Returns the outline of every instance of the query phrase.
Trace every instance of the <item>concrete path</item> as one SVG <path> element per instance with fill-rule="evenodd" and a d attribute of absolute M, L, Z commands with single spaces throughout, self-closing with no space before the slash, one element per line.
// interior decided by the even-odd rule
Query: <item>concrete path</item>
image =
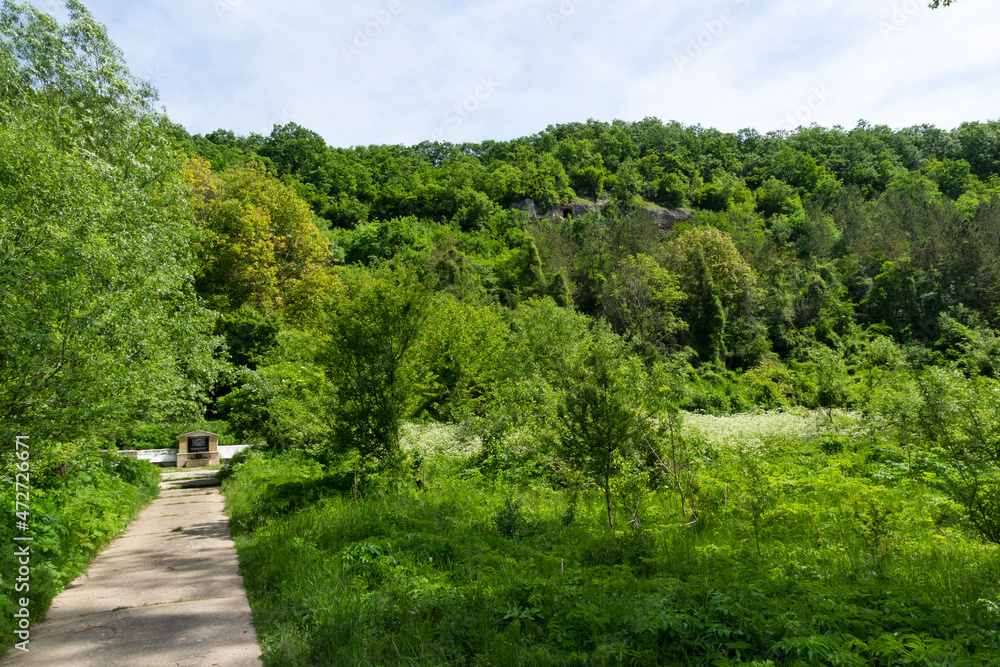
<path fill-rule="evenodd" d="M 28 653 L 11 648 L 0 660 L 0 665 L 133 667 L 186 666 L 258 666 L 262 663 L 230 533 L 214 471 L 163 473 L 160 495 L 131 522 L 124 533 L 95 558 L 86 574 L 80 576 L 54 599 L 45 621 L 32 627 Z"/>

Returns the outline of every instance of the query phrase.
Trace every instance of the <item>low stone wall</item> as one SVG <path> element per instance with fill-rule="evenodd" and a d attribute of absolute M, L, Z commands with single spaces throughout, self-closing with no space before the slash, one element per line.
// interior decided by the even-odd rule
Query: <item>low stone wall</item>
<path fill-rule="evenodd" d="M 176 464 L 178 448 L 169 448 L 167 449 L 131 450 L 117 450 L 118 455 L 147 460 L 154 464 L 168 467 Z M 243 444 L 241 445 L 222 445 L 218 446 L 220 460 L 225 461 L 231 458 L 241 450 L 254 446 L 249 444 Z"/>
<path fill-rule="evenodd" d="M 254 446 L 249 444 L 244 444 L 242 445 L 219 445 L 218 448 L 219 454 L 221 459 L 226 460 L 230 459 L 237 453 L 245 449 Z"/>

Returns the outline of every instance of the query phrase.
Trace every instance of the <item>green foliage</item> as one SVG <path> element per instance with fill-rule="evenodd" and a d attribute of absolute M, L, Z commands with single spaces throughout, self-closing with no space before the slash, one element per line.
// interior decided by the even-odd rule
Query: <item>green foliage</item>
<path fill-rule="evenodd" d="M 644 357 L 674 355 L 684 344 L 698 349 L 701 363 L 724 363 L 730 368 L 753 368 L 771 349 L 785 357 L 794 351 L 801 331 L 834 348 L 857 336 L 857 323 L 893 328 L 900 340 L 916 338 L 924 346 L 938 339 L 938 316 L 961 303 L 995 322 L 997 309 L 999 223 L 995 123 L 967 123 L 950 133 L 926 126 L 895 130 L 861 121 L 855 129 L 804 127 L 791 134 L 727 133 L 647 119 L 637 123 L 591 121 L 553 126 L 533 136 L 505 142 L 331 148 L 315 133 L 293 124 L 275 128 L 269 137 L 235 137 L 223 130 L 185 145 L 225 156 L 229 171 L 245 156 L 257 155 L 322 216 L 335 221 L 333 256 L 367 265 L 396 256 L 426 267 L 430 286 L 469 301 L 496 301 L 511 308 L 527 298 L 545 295 L 611 322 L 623 333 L 616 304 L 608 301 L 610 280 L 633 273 L 622 265 L 629 256 L 648 255 L 676 275 L 689 303 L 677 316 L 689 327 L 667 346 L 642 343 Z M 695 261 L 690 232 L 705 225 L 726 233 L 752 272 L 735 299 L 719 269 L 718 247 L 702 247 L 723 312 L 707 294 L 693 299 L 690 286 L 707 284 Z M 692 222 L 667 229 L 664 246 L 642 200 L 675 207 L 687 202 L 697 208 Z M 602 196 L 612 199 L 603 212 L 566 220 L 544 218 L 554 204 L 588 196 L 598 205 Z M 298 304 L 308 304 L 319 287 L 312 282 L 299 289 Z M 544 217 L 530 223 L 522 213 L 503 210 L 515 204 Z"/>
<path fill-rule="evenodd" d="M 762 184 L 754 193 L 757 211 L 769 218 L 778 215 L 793 215 L 802 209 L 802 204 L 798 195 L 790 185 L 772 177 Z"/>
<path fill-rule="evenodd" d="M 508 495 L 492 517 L 493 524 L 498 533 L 508 538 L 515 540 L 526 532 L 528 525 L 528 520 L 521 506 L 521 501 Z"/>
<path fill-rule="evenodd" d="M 996 552 L 965 533 L 1000 542 L 997 374 L 1000 362 L 1000 168 L 997 123 L 967 123 L 949 133 L 930 127 L 801 128 L 790 134 L 728 133 L 656 120 L 568 123 L 516 141 L 337 148 L 295 123 L 244 138 L 224 130 L 193 137 L 155 112 L 153 88 L 129 75 L 120 53 L 80 3 L 70 1 L 65 26 L 27 5 L 5 2 L 0 13 L 0 291 L 0 452 L 23 432 L 45 444 L 33 452 L 44 559 L 38 578 L 47 596 L 78 569 L 127 513 L 108 499 L 150 492 L 153 473 L 133 462 L 94 458 L 86 441 L 135 446 L 170 444 L 180 424 L 202 423 L 207 402 L 235 437 L 267 445 L 232 465 L 225 486 L 269 660 L 279 664 L 989 664 L 997 655 Z M 594 213 L 546 220 L 547 211 L 582 197 L 593 199 Z M 701 209 L 685 223 L 645 202 Z M 814 413 L 727 413 L 805 405 Z M 844 408 L 862 411 L 863 432 Z"/>
<path fill-rule="evenodd" d="M 892 542 L 893 516 L 897 511 L 882 498 L 869 494 L 851 498 L 850 506 L 861 540 L 870 559 L 871 566 L 876 576 L 885 577 L 885 562 L 892 550 Z"/>
<path fill-rule="evenodd" d="M 32 624 L 41 619 L 55 595 L 86 568 L 94 556 L 119 534 L 135 514 L 158 494 L 160 473 L 148 462 L 112 454 L 100 454 L 90 449 L 77 451 L 72 459 L 63 462 L 59 476 L 46 477 L 35 473 L 42 471 L 42 450 L 33 446 L 31 452 L 31 532 L 33 539 L 31 552 L 30 611 Z M 0 608 L 5 613 L 0 620 L 1 651 L 13 643 L 15 601 L 26 596 L 25 592 L 15 590 L 18 565 L 13 549 L 7 547 L 0 555 Z M 0 517 L 0 538 L 10 545 L 15 535 L 24 534 L 21 530 L 15 531 L 15 457 L 0 469 L 0 502 L 10 510 Z"/>
<path fill-rule="evenodd" d="M 283 325 L 279 312 L 266 313 L 246 306 L 231 313 L 221 316 L 216 326 L 216 332 L 224 337 L 231 361 L 237 368 L 255 369 L 263 356 L 277 345 L 279 333 Z"/>
<path fill-rule="evenodd" d="M 934 160 L 924 165 L 923 170 L 938 186 L 942 193 L 954 200 L 958 200 L 965 192 L 973 186 L 970 164 L 964 160 L 952 160 L 947 158 L 943 160 Z"/>
<path fill-rule="evenodd" d="M 641 254 L 624 258 L 606 284 L 603 302 L 606 317 L 618 333 L 628 338 L 639 352 L 652 359 L 656 354 L 668 351 L 686 325 L 677 315 L 685 296 L 678 286 L 677 278 L 661 266 L 651 256 Z"/>
<path fill-rule="evenodd" d="M 118 51 L 80 3 L 68 2 L 69 22 L 62 26 L 30 5 L 3 4 L 0 26 L 5 85 L 0 92 L 0 251 L 0 433 L 2 453 L 9 451 L 14 435 L 30 434 L 46 447 L 78 439 L 94 439 L 131 420 L 187 420 L 201 415 L 210 389 L 224 368 L 213 356 L 221 341 L 210 334 L 215 317 L 199 303 L 190 289 L 195 231 L 187 206 L 180 160 L 161 137 L 152 89 L 130 76 Z"/>
<path fill-rule="evenodd" d="M 395 465 L 399 452 L 399 431 L 412 378 L 405 373 L 406 363 L 425 323 L 429 299 L 427 291 L 417 280 L 412 271 L 400 265 L 385 264 L 367 271 L 349 271 L 344 274 L 346 293 L 329 320 L 329 343 L 319 357 L 329 379 L 336 379 L 337 402 L 334 408 L 336 435 L 340 447 L 355 451 L 370 465 L 377 467 Z"/>
<path fill-rule="evenodd" d="M 626 356 L 622 341 L 609 331 L 598 327 L 584 357 L 582 366 L 569 380 L 570 385 L 559 411 L 563 429 L 559 451 L 573 466 L 590 474 L 598 480 L 605 493 L 609 528 L 613 528 L 611 482 L 616 461 L 620 463 L 636 449 L 639 442 L 646 437 L 649 427 L 642 404 L 646 375 L 637 359 Z"/>
<path fill-rule="evenodd" d="M 920 395 L 919 416 L 911 428 L 924 437 L 926 445 L 941 453 L 937 469 L 944 487 L 953 498 L 964 507 L 969 521 L 985 538 L 995 543 L 1000 542 L 1000 478 L 1000 447 L 1000 383 L 984 377 L 967 379 L 958 374 L 934 369 L 918 381 Z"/>
<path fill-rule="evenodd" d="M 265 662 L 284 664 L 383 664 L 387 663 L 568 664 L 991 664 L 1000 652 L 998 618 L 988 598 L 998 587 L 996 550 L 949 528 L 941 535 L 929 517 L 934 492 L 920 485 L 890 491 L 871 476 L 881 465 L 866 465 L 864 452 L 821 453 L 812 444 L 816 417 L 776 414 L 718 418 L 703 439 L 717 444 L 698 470 L 703 483 L 720 485 L 718 501 L 704 501 L 698 528 L 681 525 L 672 511 L 675 490 L 650 491 L 641 474 L 617 476 L 615 511 L 622 524 L 639 515 L 642 529 L 594 530 L 607 519 L 603 491 L 592 487 L 560 490 L 537 485 L 518 490 L 445 475 L 430 490 L 399 486 L 354 496 L 352 489 L 304 492 L 307 485 L 329 473 L 298 457 L 250 458 L 224 488 L 234 522 L 250 603 L 260 623 Z M 752 524 L 757 513 L 759 557 Z M 573 506 L 573 521 L 563 520 Z"/>
<path fill-rule="evenodd" d="M 739 504 L 744 519 L 752 530 L 757 556 L 761 557 L 761 533 L 775 520 L 775 508 L 777 501 L 774 486 L 767 472 L 766 465 L 756 457 L 756 452 L 740 451 L 740 466 L 743 478 L 740 491 Z"/>
<path fill-rule="evenodd" d="M 332 439 L 331 412 L 334 404 L 336 389 L 318 360 L 320 344 L 315 334 L 286 329 L 277 336 L 274 349 L 259 358 L 258 368 L 248 369 L 238 376 L 238 386 L 218 401 L 217 408 L 227 419 L 235 440 L 245 443 L 259 443 L 274 449 L 300 449 L 316 452 L 330 446 Z"/>
<path fill-rule="evenodd" d="M 258 163 L 246 162 L 218 175 L 211 174 L 204 162 L 194 160 L 187 167 L 187 178 L 193 189 L 195 214 L 203 229 L 199 239 L 197 290 L 217 309 L 230 313 L 249 306 L 263 312 L 281 310 L 293 320 L 305 318 L 304 309 L 308 309 L 308 301 L 317 300 L 332 281 L 324 270 L 330 259 L 329 243 L 316 226 L 313 214 L 292 188 L 271 175 Z"/>
<path fill-rule="evenodd" d="M 753 314 L 757 297 L 757 280 L 752 269 L 740 255 L 727 234 L 713 227 L 695 227 L 684 232 L 671 241 L 666 251 L 667 256 L 666 265 L 678 275 L 680 289 L 688 297 L 681 315 L 689 327 L 687 340 L 698 352 L 703 361 L 719 361 L 727 355 L 725 340 L 727 321 Z"/>
<path fill-rule="evenodd" d="M 413 392 L 419 402 L 410 412 L 442 421 L 458 421 L 469 412 L 481 412 L 506 373 L 504 362 L 506 353 L 505 338 L 508 329 L 498 309 L 464 303 L 447 294 L 440 294 L 433 297 L 428 307 L 427 321 L 416 344 L 411 362 L 414 374 L 420 375 Z"/>

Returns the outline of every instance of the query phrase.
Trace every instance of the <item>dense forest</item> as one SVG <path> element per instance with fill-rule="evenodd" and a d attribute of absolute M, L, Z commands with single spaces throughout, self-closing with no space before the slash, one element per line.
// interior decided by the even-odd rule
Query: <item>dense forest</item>
<path fill-rule="evenodd" d="M 81 4 L 69 1 L 70 20 L 62 25 L 29 5 L 3 4 L 0 33 L 0 499 L 14 507 L 15 436 L 29 436 L 37 583 L 49 600 L 156 490 L 149 469 L 98 450 L 168 447 L 182 431 L 207 427 L 229 443 L 260 443 L 225 472 L 234 531 L 267 664 L 995 664 L 1000 639 L 1000 121 L 894 129 L 879 125 L 733 133 L 657 120 L 564 123 L 513 141 L 338 148 L 293 122 L 264 135 L 191 134 L 155 109 L 156 91 L 130 74 L 119 51 Z M 13 608 L 12 555 L 5 553 L 0 581 L 3 640 Z M 10 545 L 16 516 L 0 517 L 0 539 Z"/>

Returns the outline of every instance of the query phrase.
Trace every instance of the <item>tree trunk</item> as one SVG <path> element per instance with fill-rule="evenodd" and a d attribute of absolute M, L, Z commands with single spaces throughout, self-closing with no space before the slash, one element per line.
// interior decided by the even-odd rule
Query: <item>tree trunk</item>
<path fill-rule="evenodd" d="M 614 528 L 613 524 L 609 482 L 610 476 L 610 471 L 606 471 L 604 477 L 604 490 L 605 494 L 609 526 L 612 530 Z"/>

